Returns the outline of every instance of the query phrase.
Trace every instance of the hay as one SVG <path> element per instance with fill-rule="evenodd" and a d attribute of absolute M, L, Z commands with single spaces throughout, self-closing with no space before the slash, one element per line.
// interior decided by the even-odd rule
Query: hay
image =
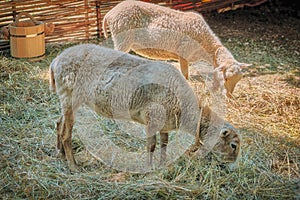
<path fill-rule="evenodd" d="M 245 78 L 237 85 L 234 98 L 228 101 L 228 109 L 226 119 L 240 129 L 243 140 L 241 158 L 236 169 L 231 170 L 226 166 L 221 166 L 210 157 L 203 160 L 190 159 L 183 156 L 167 168 L 152 173 L 142 174 L 123 173 L 110 168 L 91 157 L 78 137 L 73 137 L 73 145 L 76 158 L 80 165 L 80 173 L 70 174 L 66 162 L 56 156 L 56 141 L 55 124 L 60 114 L 58 96 L 50 93 L 47 73 L 50 62 L 61 50 L 75 44 L 56 44 L 47 46 L 46 58 L 38 62 L 31 62 L 9 58 L 8 52 L 0 53 L 0 192 L 0 196 L 4 199 L 111 199 L 154 199 L 159 198 L 180 199 L 300 199 L 300 176 L 299 172 L 300 162 L 300 122 L 300 111 L 299 71 L 293 71 L 277 73 L 273 71 L 266 75 L 262 72 L 267 67 L 257 64 L 248 70 Z M 279 63 L 286 58 L 286 62 L 293 66 L 297 63 L 294 55 L 281 57 L 281 48 L 274 57 L 265 52 L 254 57 L 244 52 L 245 60 L 270 60 L 274 63 Z M 253 52 L 260 49 L 271 49 L 264 43 L 253 46 L 241 47 L 241 42 L 233 40 L 231 44 L 225 45 L 234 47 L 234 55 L 239 55 L 240 49 L 253 48 Z M 127 138 L 123 137 L 120 143 L 126 144 Z"/>
<path fill-rule="evenodd" d="M 299 144 L 299 134 L 300 126 L 299 122 L 300 116 L 300 88 L 294 87 L 286 81 L 283 75 L 275 74 L 273 75 L 267 75 L 256 77 L 247 77 L 243 79 L 237 88 L 237 96 L 230 102 L 230 106 L 229 117 L 237 123 L 243 125 L 248 124 L 249 127 L 254 127 L 258 130 L 276 135 L 288 136 Z M 243 117 L 240 115 L 233 115 L 239 113 L 243 113 Z"/>
<path fill-rule="evenodd" d="M 300 88 L 295 87 L 286 81 L 285 75 L 274 74 L 255 77 L 247 77 L 242 80 L 237 89 L 235 98 L 229 101 L 228 119 L 238 126 L 255 132 L 253 142 L 256 147 L 256 151 L 265 154 L 265 161 L 273 172 L 286 175 L 290 180 L 293 176 L 299 178 L 300 172 L 299 174 L 300 136 L 300 125 L 299 121 L 300 117 Z"/>
<path fill-rule="evenodd" d="M 291 199 L 299 197 L 299 154 L 299 89 L 287 83 L 284 76 L 276 74 L 272 75 L 244 78 L 237 87 L 235 98 L 229 102 L 228 120 L 240 128 L 244 140 L 242 154 L 238 168 L 232 171 L 209 158 L 201 161 L 184 157 L 184 156 L 167 168 L 153 173 L 139 174 L 121 173 L 104 165 L 90 156 L 81 142 L 75 137 L 73 141 L 76 158 L 80 161 L 81 172 L 72 174 L 69 171 L 65 161 L 56 157 L 55 140 L 55 123 L 59 116 L 59 102 L 56 95 L 50 93 L 48 89 L 47 71 L 49 64 L 56 54 L 60 52 L 61 46 L 48 46 L 46 59 L 39 62 L 29 62 L 25 60 L 18 60 L 2 55 L 0 63 L 1 69 L 1 86 L 0 94 L 1 98 L 0 139 L 0 186 L 0 196 L 5 199 L 18 198 L 41 199 L 89 198 L 110 199 L 148 199 L 157 198 L 180 199 L 273 199 Z"/>

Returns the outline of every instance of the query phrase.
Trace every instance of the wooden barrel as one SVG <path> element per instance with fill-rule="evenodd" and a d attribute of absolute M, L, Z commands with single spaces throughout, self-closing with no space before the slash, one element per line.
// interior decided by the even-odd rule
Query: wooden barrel
<path fill-rule="evenodd" d="M 23 12 L 16 17 L 15 22 L 9 25 L 10 35 L 10 44 L 11 56 L 17 58 L 40 58 L 44 56 L 45 52 L 45 40 L 44 27 L 44 23 L 40 21 L 36 21 L 30 14 Z M 19 20 L 23 16 L 27 16 L 31 20 L 19 21 Z"/>

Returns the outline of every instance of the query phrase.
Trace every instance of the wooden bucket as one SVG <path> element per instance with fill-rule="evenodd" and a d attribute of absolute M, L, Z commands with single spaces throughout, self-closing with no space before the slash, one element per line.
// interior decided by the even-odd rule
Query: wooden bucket
<path fill-rule="evenodd" d="M 36 21 L 31 15 L 25 12 L 22 12 L 16 17 L 15 22 L 9 25 L 10 35 L 10 42 L 11 56 L 17 58 L 34 58 L 38 59 L 44 57 L 45 53 L 45 40 L 44 27 L 44 23 L 40 21 Z M 30 20 L 19 21 L 22 16 L 30 18 Z"/>

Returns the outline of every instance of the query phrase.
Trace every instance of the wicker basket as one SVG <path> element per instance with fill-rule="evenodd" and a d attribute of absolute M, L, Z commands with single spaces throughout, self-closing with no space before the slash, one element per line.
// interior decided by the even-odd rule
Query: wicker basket
<path fill-rule="evenodd" d="M 9 25 L 10 35 L 10 40 L 11 56 L 17 58 L 40 58 L 44 57 L 45 51 L 45 40 L 44 27 L 44 23 L 40 21 L 36 21 L 31 15 L 25 12 L 21 12 L 23 13 L 18 14 L 15 20 L 15 22 Z M 30 19 L 23 21 L 19 21 L 22 16 L 28 17 Z"/>

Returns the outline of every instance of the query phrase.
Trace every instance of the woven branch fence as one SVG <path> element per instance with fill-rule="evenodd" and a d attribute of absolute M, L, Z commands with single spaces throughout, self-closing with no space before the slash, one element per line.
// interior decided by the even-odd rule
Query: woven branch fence
<path fill-rule="evenodd" d="M 0 29 L 12 23 L 19 12 L 29 12 L 36 20 L 54 24 L 55 26 L 54 32 L 50 35 L 46 35 L 46 43 L 54 42 L 75 41 L 94 39 L 102 37 L 102 20 L 104 15 L 112 8 L 121 1 L 113 0 L 109 1 L 107 0 L 0 0 Z M 174 0 L 145 0 L 145 1 L 158 4 L 185 11 L 186 10 L 195 10 L 204 13 L 214 11 L 223 12 L 228 10 L 232 10 L 246 6 L 255 6 L 268 1 L 266 0 L 200 0 L 196 1 Z M 0 33 L 0 50 L 9 48 L 9 41 L 2 38 Z"/>

